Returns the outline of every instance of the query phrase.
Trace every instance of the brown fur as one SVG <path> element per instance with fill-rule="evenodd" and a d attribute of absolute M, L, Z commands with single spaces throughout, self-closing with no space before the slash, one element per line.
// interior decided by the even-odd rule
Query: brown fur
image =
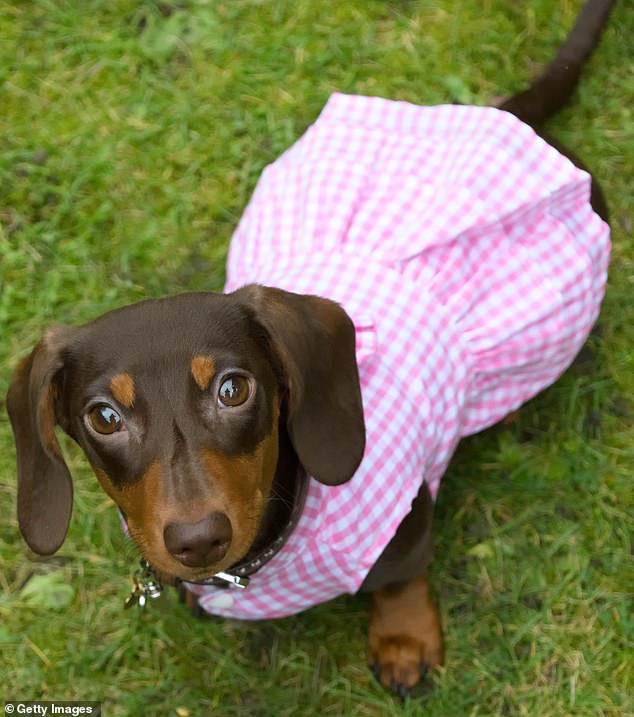
<path fill-rule="evenodd" d="M 246 553 L 256 536 L 265 508 L 265 499 L 269 494 L 278 458 L 278 411 L 274 410 L 273 432 L 260 442 L 252 454 L 238 457 L 230 457 L 204 448 L 201 453 L 201 461 L 209 477 L 209 481 L 216 499 L 217 508 L 228 515 L 233 526 L 240 526 L 239 532 L 234 532 L 234 539 L 219 571 L 235 562 Z"/>
<path fill-rule="evenodd" d="M 207 389 L 215 373 L 215 364 L 213 358 L 206 356 L 195 356 L 191 362 L 191 372 L 194 379 L 199 388 L 203 391 Z"/>
<path fill-rule="evenodd" d="M 128 373 L 121 373 L 111 377 L 110 385 L 112 396 L 123 406 L 127 408 L 133 408 L 135 397 L 135 387 L 133 377 Z"/>
<path fill-rule="evenodd" d="M 43 442 L 47 449 L 57 457 L 62 458 L 61 450 L 55 432 L 55 412 L 54 408 L 55 394 L 55 387 L 49 384 L 42 392 L 39 399 L 38 412 L 38 420 Z"/>
<path fill-rule="evenodd" d="M 157 559 L 157 565 L 165 569 L 166 559 L 173 563 L 172 569 L 177 562 L 163 550 L 157 549 L 157 545 L 162 545 L 162 527 L 166 520 L 166 507 L 164 497 L 162 472 L 160 463 L 154 460 L 143 474 L 140 480 L 132 484 L 121 487 L 116 486 L 106 472 L 94 466 L 93 469 L 104 490 L 125 513 L 130 534 L 138 543 L 147 559 L 152 562 Z"/>

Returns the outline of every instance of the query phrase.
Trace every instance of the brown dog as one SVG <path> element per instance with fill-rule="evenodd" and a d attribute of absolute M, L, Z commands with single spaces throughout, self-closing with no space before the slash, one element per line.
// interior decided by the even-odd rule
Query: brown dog
<path fill-rule="evenodd" d="M 279 550 L 297 523 L 306 495 L 307 474 L 324 485 L 337 486 L 351 479 L 364 453 L 364 418 L 355 353 L 355 327 L 341 307 L 328 299 L 297 295 L 272 288 L 248 286 L 228 295 L 197 293 L 144 302 L 113 311 L 82 327 L 53 327 L 17 369 L 7 399 L 18 455 L 18 519 L 28 545 L 39 554 L 55 553 L 65 539 L 72 506 L 72 482 L 53 429 L 57 423 L 81 446 L 105 491 L 116 502 L 143 556 L 162 577 L 196 583 L 225 570 L 240 575 L 257 574 Z M 411 509 L 364 580 L 361 590 L 373 592 L 374 606 L 369 636 L 371 662 L 381 682 L 401 693 L 418 682 L 426 670 L 443 663 L 440 614 L 431 599 L 425 573 L 431 554 L 432 498 L 424 481 Z M 575 86 L 582 66 L 597 42 L 613 1 L 589 0 L 561 51 L 542 77 L 527 90 L 500 106 L 536 128 L 566 102 Z M 607 220 L 607 208 L 596 182 L 591 200 L 596 212 Z"/>

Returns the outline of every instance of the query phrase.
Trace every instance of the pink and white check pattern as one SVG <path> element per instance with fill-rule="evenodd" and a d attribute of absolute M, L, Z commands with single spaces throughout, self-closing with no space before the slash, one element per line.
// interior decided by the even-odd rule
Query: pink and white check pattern
<path fill-rule="evenodd" d="M 335 94 L 302 138 L 265 170 L 229 247 L 227 292 L 251 282 L 328 297 L 340 303 L 354 320 L 367 434 L 366 455 L 351 482 L 328 488 L 312 479 L 303 516 L 285 547 L 242 591 L 193 586 L 207 612 L 250 620 L 286 616 L 346 592 L 355 592 L 405 516 L 424 479 L 435 497 L 442 475 L 460 437 L 488 427 L 555 380 L 571 362 L 594 323 L 604 291 L 610 247 L 608 226 L 589 207 L 590 179 L 512 115 L 494 109 L 456 106 L 422 107 L 382 99 Z"/>

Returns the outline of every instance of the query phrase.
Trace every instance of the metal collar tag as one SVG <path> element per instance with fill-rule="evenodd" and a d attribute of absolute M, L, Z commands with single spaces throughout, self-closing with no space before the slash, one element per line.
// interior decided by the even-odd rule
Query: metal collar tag
<path fill-rule="evenodd" d="M 141 609 L 145 608 L 149 599 L 157 599 L 162 593 L 163 587 L 159 579 L 148 561 L 143 558 L 140 562 L 140 567 L 133 576 L 133 585 L 130 593 L 124 603 L 124 608 L 129 608 L 136 604 Z M 244 590 L 251 580 L 247 577 L 243 577 L 220 571 L 204 581 L 184 581 L 196 584 L 209 585 L 221 583 Z"/>
<path fill-rule="evenodd" d="M 133 586 L 131 591 L 124 603 L 125 610 L 136 604 L 140 608 L 145 608 L 148 598 L 155 599 L 161 595 L 163 587 L 160 581 L 154 572 L 150 564 L 145 560 L 140 560 L 140 567 L 135 573 L 133 577 Z"/>

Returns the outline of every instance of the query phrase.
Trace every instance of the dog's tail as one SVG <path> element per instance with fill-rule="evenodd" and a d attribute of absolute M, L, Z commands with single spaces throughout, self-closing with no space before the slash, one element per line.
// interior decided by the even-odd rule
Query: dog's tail
<path fill-rule="evenodd" d="M 534 128 L 541 126 L 548 118 L 560 111 L 570 98 L 577 84 L 583 67 L 597 45 L 616 0 L 587 0 L 567 38 L 554 59 L 542 74 L 525 90 L 513 96 L 499 105 L 499 109 L 506 110 Z"/>

